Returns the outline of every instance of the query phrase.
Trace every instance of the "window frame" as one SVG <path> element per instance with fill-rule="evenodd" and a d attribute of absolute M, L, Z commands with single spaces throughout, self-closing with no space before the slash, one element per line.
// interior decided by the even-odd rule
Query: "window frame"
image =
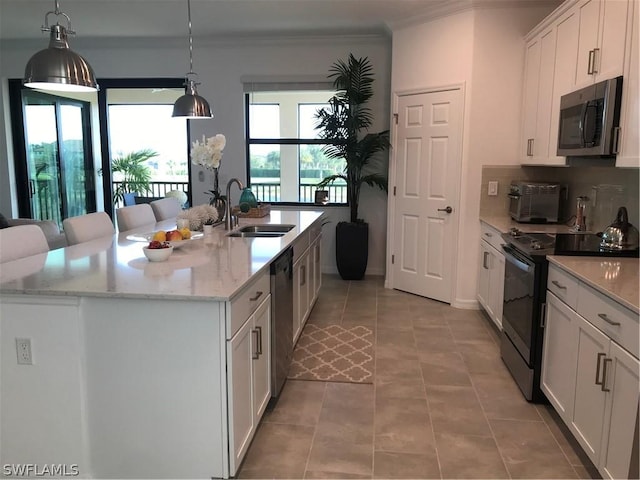
<path fill-rule="evenodd" d="M 291 138 L 251 138 L 250 123 L 251 92 L 244 92 L 245 119 L 245 136 L 246 140 L 245 145 L 246 169 L 247 187 L 251 187 L 252 183 L 251 178 L 251 154 L 250 156 L 251 145 L 296 145 L 299 147 L 302 145 L 329 145 L 333 142 L 323 139 Z M 273 204 L 284 206 L 318 206 L 319 204 L 313 201 L 307 202 L 299 202 L 281 201 L 279 202 L 269 202 Z M 332 202 L 321 206 L 325 207 L 329 206 L 340 207 L 348 206 L 347 202 L 342 203 Z M 300 188 L 300 160 L 298 156 L 298 191 Z M 312 104 L 308 102 L 302 104 Z"/>

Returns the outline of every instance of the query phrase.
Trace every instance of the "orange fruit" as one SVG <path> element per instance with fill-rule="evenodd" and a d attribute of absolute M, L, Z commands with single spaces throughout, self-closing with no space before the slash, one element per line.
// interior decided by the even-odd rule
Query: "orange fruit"
<path fill-rule="evenodd" d="M 162 230 L 161 230 L 154 233 L 152 240 L 154 240 L 162 242 L 166 241 L 166 232 Z"/>
<path fill-rule="evenodd" d="M 190 239 L 191 237 L 191 233 L 190 229 L 185 227 L 186 228 L 179 229 L 179 231 L 184 239 Z"/>

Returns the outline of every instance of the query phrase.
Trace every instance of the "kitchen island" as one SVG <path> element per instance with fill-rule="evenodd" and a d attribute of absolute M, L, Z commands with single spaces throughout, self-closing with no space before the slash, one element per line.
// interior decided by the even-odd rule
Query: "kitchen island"
<path fill-rule="evenodd" d="M 241 225 L 261 223 L 289 224 L 295 227 L 280 238 L 233 238 L 219 226 L 212 235 L 187 242 L 164 263 L 149 263 L 142 253 L 143 243 L 132 240 L 131 234 L 173 228 L 176 222 L 164 222 L 136 232 L 128 232 L 4 264 L 0 272 L 0 331 L 2 340 L 0 460 L 1 464 L 75 465 L 81 478 L 227 478 L 235 474 L 270 397 L 269 324 L 269 264 L 291 245 L 309 245 L 319 233 L 323 212 L 310 211 L 273 211 L 265 219 L 241 219 Z M 32 365 L 17 364 L 15 339 L 27 339 L 31 342 Z"/>

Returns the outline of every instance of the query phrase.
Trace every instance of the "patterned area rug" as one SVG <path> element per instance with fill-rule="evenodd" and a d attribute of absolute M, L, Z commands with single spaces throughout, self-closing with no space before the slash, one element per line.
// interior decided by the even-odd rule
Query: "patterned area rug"
<path fill-rule="evenodd" d="M 292 363 L 288 377 L 289 379 L 356 383 L 373 383 L 374 357 L 374 339 L 372 330 L 363 326 L 358 326 L 347 328 L 337 325 L 321 326 L 309 323 L 303 329 L 294 351 Z"/>

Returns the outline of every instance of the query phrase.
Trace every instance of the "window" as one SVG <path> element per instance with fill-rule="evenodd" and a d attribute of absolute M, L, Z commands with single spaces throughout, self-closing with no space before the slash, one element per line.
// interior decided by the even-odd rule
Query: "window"
<path fill-rule="evenodd" d="M 328 141 L 319 139 L 315 126 L 316 122 L 315 117 L 317 110 L 325 106 L 335 92 L 327 90 L 288 90 L 284 91 L 255 91 L 246 95 L 247 111 L 247 130 L 248 182 L 253 192 L 260 201 L 290 203 L 315 203 L 316 184 L 329 175 L 343 173 L 344 161 L 340 159 L 330 159 L 323 154 L 323 147 Z M 336 182 L 322 189 L 328 190 L 329 203 L 347 203 L 346 187 L 344 183 Z"/>

